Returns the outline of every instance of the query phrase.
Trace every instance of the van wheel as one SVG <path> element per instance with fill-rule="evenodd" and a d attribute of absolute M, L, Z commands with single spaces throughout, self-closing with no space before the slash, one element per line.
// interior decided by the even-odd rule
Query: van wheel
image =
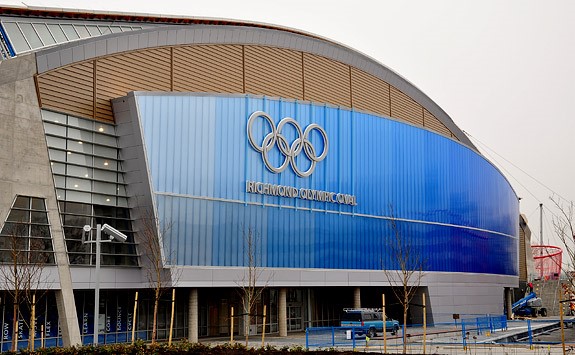
<path fill-rule="evenodd" d="M 398 327 L 394 327 L 391 332 L 391 335 L 395 335 L 397 334 L 399 329 Z"/>
<path fill-rule="evenodd" d="M 540 314 L 542 317 L 546 317 L 547 315 L 547 309 L 545 308 L 541 308 L 540 310 Z"/>
<path fill-rule="evenodd" d="M 371 338 L 373 338 L 377 336 L 376 330 L 374 328 L 370 328 L 368 332 L 368 336 Z"/>

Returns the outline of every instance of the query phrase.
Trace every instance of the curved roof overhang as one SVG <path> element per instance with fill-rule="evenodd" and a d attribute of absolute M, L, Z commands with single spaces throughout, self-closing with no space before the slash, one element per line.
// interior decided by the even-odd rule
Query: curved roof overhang
<path fill-rule="evenodd" d="M 438 119 L 464 144 L 478 152 L 476 147 L 440 106 L 408 80 L 374 59 L 345 45 L 315 35 L 292 29 L 260 23 L 229 20 L 113 12 L 65 10 L 63 9 L 27 7 L 1 7 L 3 14 L 15 16 L 72 19 L 119 21 L 161 24 L 166 25 L 137 31 L 110 34 L 57 45 L 36 51 L 38 74 L 64 66 L 103 56 L 117 54 L 123 52 L 164 46 L 185 45 L 227 44 L 271 46 L 314 54 L 352 66 L 385 81 L 400 90 L 426 109 Z"/>

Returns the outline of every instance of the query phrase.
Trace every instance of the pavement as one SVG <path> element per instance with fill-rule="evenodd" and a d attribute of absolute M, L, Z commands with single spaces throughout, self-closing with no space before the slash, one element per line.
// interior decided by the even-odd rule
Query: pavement
<path fill-rule="evenodd" d="M 560 322 L 558 317 L 548 317 L 528 322 L 524 320 L 520 321 L 508 321 L 508 329 L 491 332 L 483 332 L 479 334 L 475 331 L 471 331 L 466 336 L 465 347 L 460 326 L 450 325 L 441 325 L 427 328 L 425 332 L 422 327 L 412 327 L 407 329 L 407 354 L 466 354 L 479 355 L 488 354 L 492 355 L 531 354 L 564 354 L 561 339 Z M 356 339 L 353 347 L 351 341 L 341 343 L 336 346 L 324 346 L 318 347 L 310 346 L 310 350 L 323 349 L 352 350 L 357 352 L 397 354 L 403 352 L 403 338 L 401 330 L 397 336 L 387 335 L 386 339 L 381 335 L 366 341 L 365 337 Z M 306 335 L 304 331 L 300 333 L 291 333 L 286 337 L 280 337 L 276 335 L 266 335 L 263 341 L 263 345 L 270 345 L 276 348 L 306 349 Z M 567 325 L 564 329 L 565 353 L 570 354 L 575 354 L 575 318 L 564 319 Z M 261 335 L 249 337 L 249 347 L 262 347 Z M 230 338 L 202 339 L 202 342 L 214 344 L 230 343 Z M 236 336 L 235 341 L 244 345 L 245 338 Z M 529 327 L 531 331 L 531 339 L 529 335 Z"/>

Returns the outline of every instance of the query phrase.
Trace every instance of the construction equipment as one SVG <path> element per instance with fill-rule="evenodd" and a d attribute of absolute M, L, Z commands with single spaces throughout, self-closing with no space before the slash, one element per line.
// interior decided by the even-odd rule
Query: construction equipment
<path fill-rule="evenodd" d="M 542 306 L 542 302 L 541 298 L 538 298 L 535 292 L 531 292 L 523 298 L 512 304 L 512 312 L 517 316 L 536 317 L 539 315 L 544 317 L 547 316 L 547 309 Z"/>

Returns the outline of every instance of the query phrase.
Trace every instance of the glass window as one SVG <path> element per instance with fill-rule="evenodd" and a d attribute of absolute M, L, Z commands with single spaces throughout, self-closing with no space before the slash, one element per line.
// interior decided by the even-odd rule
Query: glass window
<path fill-rule="evenodd" d="M 74 27 L 81 38 L 86 38 L 90 37 L 90 33 L 88 31 L 85 26 L 81 25 L 74 25 Z"/>
<path fill-rule="evenodd" d="M 17 260 L 12 252 L 4 258 L 0 257 L 0 262 L 10 262 L 17 261 L 23 263 L 29 262 L 34 263 L 53 263 L 52 247 L 50 229 L 48 225 L 47 212 L 34 210 L 45 210 L 45 206 L 44 199 L 31 197 L 18 196 L 9 214 L 8 219 L 10 222 L 5 223 L 0 234 L 0 248 L 7 248 L 13 251 L 19 251 Z M 29 253 L 29 250 L 44 251 L 40 253 L 36 252 Z"/>
<path fill-rule="evenodd" d="M 54 176 L 55 187 L 58 188 L 65 188 L 65 177 L 61 176 Z"/>
<path fill-rule="evenodd" d="M 86 27 L 91 37 L 100 36 L 101 34 L 101 33 L 98 28 L 98 26 L 92 25 L 87 25 Z"/>
<path fill-rule="evenodd" d="M 69 163 L 72 163 L 82 165 L 91 166 L 93 161 L 92 157 L 87 155 L 70 152 L 67 152 L 66 156 Z"/>
<path fill-rule="evenodd" d="M 41 225 L 31 225 L 30 235 L 36 237 L 41 237 L 48 238 L 50 237 L 50 233 L 49 226 Z"/>
<path fill-rule="evenodd" d="M 91 176 L 92 169 L 87 167 L 81 166 L 69 165 L 68 168 L 68 175 L 71 176 L 86 178 L 90 178 Z"/>
<path fill-rule="evenodd" d="M 102 206 L 94 205 L 94 215 L 98 217 L 116 217 L 117 211 L 118 209 L 111 207 L 113 208 L 111 208 L 107 206 Z"/>
<path fill-rule="evenodd" d="M 42 41 L 41 41 L 39 36 L 34 29 L 30 23 L 19 23 L 19 25 L 27 40 L 32 49 L 42 47 L 43 45 Z"/>
<path fill-rule="evenodd" d="M 94 167 L 102 169 L 114 170 L 115 172 L 117 169 L 117 161 L 110 159 L 106 159 L 95 157 L 94 158 Z"/>
<path fill-rule="evenodd" d="M 29 209 L 30 207 L 30 198 L 25 196 L 17 196 L 13 206 L 14 208 L 18 208 Z"/>
<path fill-rule="evenodd" d="M 121 27 L 119 26 L 110 26 L 110 28 L 113 34 L 114 33 L 118 33 L 122 32 Z"/>
<path fill-rule="evenodd" d="M 12 209 L 9 215 L 8 216 L 7 221 L 22 223 L 29 222 L 30 218 L 30 212 L 26 210 L 20 210 Z"/>
<path fill-rule="evenodd" d="M 123 32 L 132 31 L 132 28 L 129 26 L 121 26 L 121 28 Z"/>
<path fill-rule="evenodd" d="M 45 133 L 64 137 L 66 136 L 66 127 L 46 122 L 45 121 L 44 125 Z"/>
<path fill-rule="evenodd" d="M 126 196 L 126 192 L 125 187 L 124 185 L 119 185 L 121 184 L 117 185 L 117 195 L 120 196 Z"/>
<path fill-rule="evenodd" d="M 0 237 L 1 240 L 3 240 L 3 249 L 7 249 L 11 251 L 14 250 L 28 250 L 28 240 L 30 239 L 16 234 L 7 234 L 2 231 L 2 235 L 5 237 Z M 9 259 L 8 260 L 12 261 L 14 257 L 13 255 L 9 255 Z M 16 256 L 17 258 L 21 258 L 21 256 Z"/>
<path fill-rule="evenodd" d="M 92 142 L 93 140 L 93 132 L 89 131 L 80 130 L 75 128 L 68 128 L 68 138 L 69 138 L 85 142 Z"/>
<path fill-rule="evenodd" d="M 66 188 L 71 189 L 87 191 L 91 191 L 91 181 L 89 180 L 67 177 L 66 180 Z"/>
<path fill-rule="evenodd" d="M 68 116 L 68 125 L 76 127 L 91 130 L 93 130 L 93 121 L 88 120 L 72 116 Z"/>
<path fill-rule="evenodd" d="M 47 212 L 37 212 L 33 211 L 32 213 L 31 211 L 31 222 L 34 223 L 44 224 L 48 224 Z"/>
<path fill-rule="evenodd" d="M 42 211 L 46 211 L 45 205 L 44 203 L 44 199 L 31 197 L 31 203 L 32 201 L 31 208 L 31 209 L 36 210 Z"/>
<path fill-rule="evenodd" d="M 99 26 L 100 31 L 102 34 L 103 35 L 112 33 L 109 27 L 110 26 Z"/>
<path fill-rule="evenodd" d="M 49 156 L 50 160 L 59 161 L 65 162 L 67 157 L 66 152 L 61 150 L 51 149 L 49 149 Z"/>
<path fill-rule="evenodd" d="M 57 199 L 61 199 L 59 200 L 65 199 L 66 196 L 65 191 L 65 190 L 60 189 L 56 189 Z"/>
<path fill-rule="evenodd" d="M 75 203 L 71 202 L 65 202 L 61 207 L 62 211 L 72 214 L 91 215 L 92 213 L 92 208 L 90 204 Z"/>
<path fill-rule="evenodd" d="M 119 207 L 123 207 L 127 208 L 128 207 L 127 198 L 123 197 L 118 197 L 117 200 L 117 206 Z"/>
<path fill-rule="evenodd" d="M 61 27 L 57 24 L 47 24 L 48 28 L 54 37 L 56 41 L 56 42 L 61 43 L 66 42 L 68 41 Z"/>
<path fill-rule="evenodd" d="M 56 174 L 65 174 L 66 172 L 66 165 L 61 163 L 51 162 L 52 172 Z"/>
<path fill-rule="evenodd" d="M 87 216 L 68 215 L 64 215 L 63 222 L 65 226 L 75 226 L 82 227 L 86 225 L 91 225 L 91 217 Z"/>
<path fill-rule="evenodd" d="M 95 179 L 107 181 L 112 182 L 116 182 L 118 174 L 114 171 L 106 171 L 98 169 L 94 169 L 93 174 L 93 178 Z"/>
<path fill-rule="evenodd" d="M 26 231 L 26 229 L 22 223 L 17 223 L 5 222 L 0 234 L 4 236 L 16 236 L 24 234 Z M 0 239 L 4 239 L 5 238 L 0 238 Z"/>
<path fill-rule="evenodd" d="M 16 23 L 12 22 L 4 22 L 3 25 L 6 30 L 11 43 L 17 53 L 26 51 L 30 49 L 30 47 Z"/>
<path fill-rule="evenodd" d="M 116 195 L 117 191 L 116 184 L 114 184 L 103 182 L 94 181 L 94 187 L 93 192 L 97 193 L 113 195 Z"/>
<path fill-rule="evenodd" d="M 116 202 L 116 200 L 115 196 L 110 196 L 94 194 L 93 197 L 93 203 L 102 205 L 106 205 L 115 206 Z"/>
<path fill-rule="evenodd" d="M 43 23 L 34 23 L 33 25 L 40 37 L 44 45 L 51 45 L 57 43 L 48 29 L 47 25 Z"/>
<path fill-rule="evenodd" d="M 66 149 L 66 140 L 61 138 L 58 138 L 50 136 L 46 136 L 46 139 L 48 147 L 53 148 Z"/>
<path fill-rule="evenodd" d="M 118 156 L 117 152 L 117 148 L 114 148 L 106 147 L 98 145 L 94 145 L 94 155 L 116 159 Z"/>
<path fill-rule="evenodd" d="M 94 144 L 95 143 L 112 146 L 113 147 L 117 147 L 117 143 L 116 138 L 117 137 L 100 134 L 95 134 L 94 140 Z"/>
<path fill-rule="evenodd" d="M 77 152 L 88 154 L 91 154 L 93 148 L 91 143 L 86 143 L 80 140 L 73 140 L 69 139 L 68 141 L 67 139 L 67 147 L 68 151 Z"/>
<path fill-rule="evenodd" d="M 67 191 L 66 194 L 66 199 L 70 201 L 91 203 L 91 195 L 90 193 L 75 191 Z"/>
<path fill-rule="evenodd" d="M 62 24 L 61 27 L 65 34 L 69 41 L 70 40 L 74 40 L 79 39 L 79 36 L 72 25 L 68 24 Z"/>
<path fill-rule="evenodd" d="M 75 228 L 71 227 L 65 227 L 64 230 L 66 238 L 66 239 L 79 240 L 81 241 L 83 239 L 84 235 L 83 229 L 83 225 Z"/>
<path fill-rule="evenodd" d="M 115 130 L 114 126 L 99 122 L 96 122 L 96 131 L 102 133 L 113 134 L 111 135 L 115 134 Z"/>
<path fill-rule="evenodd" d="M 42 116 L 43 120 L 48 121 L 64 124 L 68 123 L 67 122 L 67 116 L 62 114 L 51 111 L 46 110 L 42 110 Z"/>

